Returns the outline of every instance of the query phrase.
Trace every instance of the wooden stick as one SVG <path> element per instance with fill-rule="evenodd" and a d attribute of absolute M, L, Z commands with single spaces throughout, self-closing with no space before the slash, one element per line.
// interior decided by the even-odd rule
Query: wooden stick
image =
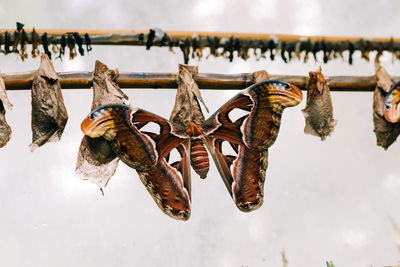
<path fill-rule="evenodd" d="M 218 47 L 224 47 L 228 41 L 230 37 L 237 38 L 243 41 L 268 41 L 294 43 L 304 41 L 310 41 L 311 43 L 320 42 L 330 43 L 332 45 L 339 43 L 341 44 L 351 42 L 355 50 L 364 50 L 371 51 L 375 50 L 384 51 L 396 51 L 400 49 L 400 38 L 384 37 L 375 37 L 371 38 L 359 36 L 307 36 L 295 35 L 273 34 L 249 33 L 217 32 L 195 32 L 173 31 L 165 31 L 168 37 L 179 41 L 168 44 L 176 47 L 185 42 L 185 40 L 197 36 L 202 38 L 202 42 L 205 47 L 216 45 L 206 37 L 219 37 Z M 82 36 L 86 33 L 90 35 L 91 45 L 123 45 L 146 46 L 149 30 L 94 30 L 72 29 L 35 29 L 41 41 L 42 34 L 47 33 L 48 42 L 54 42 L 61 43 L 61 36 L 66 34 L 75 32 Z M 4 34 L 7 30 L 11 34 L 10 38 L 13 43 L 14 39 L 13 33 L 16 29 L 0 29 L 0 34 Z M 26 30 L 28 43 L 32 44 L 32 29 Z M 162 36 L 156 36 L 153 41 L 152 45 L 156 46 L 160 43 Z M 53 35 L 57 37 L 53 41 Z M 348 47 L 343 48 L 348 50 Z M 163 34 L 162 30 L 160 33 Z"/>
<path fill-rule="evenodd" d="M 121 88 L 177 88 L 178 73 L 150 73 L 124 72 L 119 75 L 118 83 Z M 253 83 L 252 73 L 232 74 L 199 73 L 196 79 L 196 81 L 201 89 L 225 90 L 234 89 L 242 89 L 247 87 Z M 325 76 L 332 91 L 351 91 L 358 92 L 373 91 L 376 83 L 375 76 Z M 84 89 L 92 87 L 92 72 L 58 72 L 60 79 L 62 89 Z M 5 82 L 7 90 L 27 90 L 32 87 L 32 83 L 34 71 L 29 72 L 17 73 L 1 74 Z M 285 81 L 295 85 L 304 90 L 309 78 L 308 76 L 292 75 L 285 75 L 269 74 L 270 79 Z M 400 77 L 392 77 L 393 80 L 398 81 Z"/>
<path fill-rule="evenodd" d="M 205 37 L 209 36 L 212 37 L 227 38 L 232 37 L 242 39 L 271 40 L 275 38 L 281 41 L 290 42 L 305 41 L 303 40 L 317 41 L 334 42 L 358 41 L 362 39 L 374 42 L 381 42 L 385 43 L 390 42 L 400 42 L 400 38 L 384 37 L 353 36 L 323 36 L 301 35 L 277 34 L 249 33 L 219 32 L 200 32 L 178 31 L 165 31 L 170 37 L 180 39 L 192 38 L 195 34 L 200 37 Z M 105 30 L 83 29 L 35 29 L 38 34 L 47 33 L 49 37 L 54 34 L 57 36 L 61 36 L 69 32 L 76 32 L 83 36 L 87 32 L 90 36 L 101 35 L 123 35 L 148 34 L 149 30 Z M 12 34 L 16 29 L 0 29 L 0 35 L 7 31 Z M 32 29 L 24 29 L 29 35 Z"/>

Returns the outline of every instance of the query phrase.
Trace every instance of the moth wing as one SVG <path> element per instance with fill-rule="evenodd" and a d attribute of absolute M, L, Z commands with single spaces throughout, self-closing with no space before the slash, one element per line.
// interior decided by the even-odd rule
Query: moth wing
<path fill-rule="evenodd" d="M 182 129 L 176 127 L 178 127 L 167 120 L 150 112 L 140 109 L 124 105 L 118 105 L 114 104 L 100 107 L 91 112 L 83 121 L 81 127 L 84 134 L 92 138 L 99 137 L 103 137 L 111 142 L 114 151 L 119 158 L 129 166 L 140 171 L 144 171 L 155 165 L 159 159 L 166 156 L 170 151 L 189 138 Z M 147 125 L 151 125 L 154 127 L 147 130 Z"/>
<path fill-rule="evenodd" d="M 219 109 L 206 121 L 201 126 L 204 133 L 202 138 L 213 158 L 224 182 L 236 205 L 243 211 L 251 211 L 261 206 L 263 201 L 263 193 L 266 169 L 268 164 L 268 149 L 275 141 L 279 130 L 281 115 L 284 108 L 298 104 L 302 97 L 301 91 L 296 87 L 279 81 L 267 81 L 253 85 L 239 93 Z M 228 142 L 231 152 L 224 151 L 224 142 Z"/>
<path fill-rule="evenodd" d="M 181 156 L 181 160 L 170 164 L 166 157 L 161 158 L 156 165 L 152 167 L 147 171 L 138 171 L 139 176 L 145 186 L 157 204 L 163 212 L 174 219 L 187 220 L 189 219 L 191 210 L 191 200 L 190 161 L 189 157 L 190 139 L 181 144 L 176 148 Z"/>
<path fill-rule="evenodd" d="M 228 136 L 225 140 L 222 138 L 215 139 L 204 137 L 203 141 L 206 145 L 212 157 L 224 183 L 235 203 L 239 209 L 246 212 L 254 210 L 261 206 L 263 202 L 263 190 L 265 178 L 265 173 L 268 162 L 268 151 L 261 152 L 255 149 L 247 148 L 244 144 L 239 145 L 231 142 L 237 149 L 237 154 L 233 155 L 225 153 L 222 148 L 222 143 L 226 141 L 230 143 Z"/>
<path fill-rule="evenodd" d="M 84 134 L 94 138 L 99 137 L 103 137 L 111 142 L 114 151 L 119 158 L 129 166 L 136 169 L 142 181 L 161 210 L 168 215 L 176 219 L 188 220 L 190 213 L 190 167 L 188 152 L 190 148 L 190 139 L 183 129 L 176 126 L 167 120 L 161 117 L 147 111 L 123 105 L 108 105 L 99 108 L 93 111 L 83 121 L 81 127 Z M 180 155 L 179 160 L 173 163 L 169 162 L 168 155 L 175 147 Z M 153 128 L 147 128 L 148 124 L 152 124 Z"/>
<path fill-rule="evenodd" d="M 265 172 L 267 164 L 267 152 L 261 152 L 254 148 L 247 147 L 243 141 L 243 132 L 242 134 L 243 125 L 251 113 L 254 103 L 248 95 L 244 94 L 239 94 L 216 112 L 202 126 L 205 134 L 202 138 L 214 161 L 225 185 L 239 209 L 246 212 L 254 210 L 261 206 L 263 202 L 263 189 L 265 177 Z M 243 115 L 235 120 L 229 115 L 235 109 L 240 109 Z M 227 142 L 231 148 L 229 152 L 225 151 L 223 143 Z"/>

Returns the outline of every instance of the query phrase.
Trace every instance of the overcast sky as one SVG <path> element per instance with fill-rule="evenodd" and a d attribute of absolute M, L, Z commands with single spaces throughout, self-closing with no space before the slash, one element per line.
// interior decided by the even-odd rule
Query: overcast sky
<path fill-rule="evenodd" d="M 372 93 L 333 93 L 334 116 L 338 121 L 335 131 L 326 141 L 304 134 L 303 103 L 284 112 L 279 137 L 271 149 L 265 189 L 265 203 L 259 210 L 244 214 L 235 207 L 213 163 L 207 179 L 202 180 L 192 172 L 192 215 L 188 222 L 175 221 L 161 212 L 133 170 L 121 163 L 102 196 L 97 186 L 74 175 L 76 157 L 81 139 L 80 122 L 90 112 L 92 90 L 63 90 L 69 120 L 60 142 L 48 144 L 31 153 L 28 146 L 31 142 L 30 119 L 30 90 L 8 92 L 15 109 L 7 112 L 7 120 L 13 131 L 12 139 L 0 152 L 0 265 L 5 266 L 271 266 L 283 266 L 281 252 L 285 251 L 289 266 L 325 266 L 325 261 L 331 260 L 338 266 L 399 265 L 400 226 L 400 172 L 399 168 L 400 144 L 395 142 L 387 152 L 377 146 L 372 123 Z M 395 0 L 375 1 L 302 1 L 298 0 L 242 1 L 237 0 L 203 1 L 98 1 L 80 0 L 58 1 L 14 1 L 0 2 L 0 28 L 14 28 L 16 21 L 24 23 L 26 28 L 141 29 L 158 27 L 167 30 L 250 32 L 322 35 L 393 36 L 399 37 L 400 2 Z M 174 55 L 164 48 L 153 48 L 148 52 L 142 47 L 95 47 L 90 55 L 69 61 L 66 55 L 63 61 L 54 61 L 55 71 L 92 71 L 96 59 L 122 71 L 151 72 L 176 72 L 183 59 L 179 50 Z M 189 62 L 199 66 L 199 72 L 231 73 L 251 72 L 264 69 L 273 74 L 291 74 L 306 75 L 321 64 L 311 61 L 286 64 L 281 61 L 235 59 L 233 63 L 221 58 L 211 57 L 207 60 Z M 131 103 L 168 118 L 175 99 L 175 90 L 126 90 Z M 356 54 L 352 67 L 338 59 L 322 66 L 324 75 L 372 75 L 375 67 Z M 16 55 L 0 55 L 0 71 L 5 73 L 32 70 L 39 66 L 39 60 L 30 58 L 23 63 Z M 238 91 L 205 91 L 202 95 L 212 113 Z M 392 62 L 389 54 L 382 56 L 382 63 L 392 75 L 399 75 L 400 64 Z"/>

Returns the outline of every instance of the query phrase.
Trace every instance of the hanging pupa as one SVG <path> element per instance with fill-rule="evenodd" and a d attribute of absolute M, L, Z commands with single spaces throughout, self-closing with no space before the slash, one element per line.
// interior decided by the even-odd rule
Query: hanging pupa
<path fill-rule="evenodd" d="M 254 72 L 252 74 L 253 83 L 258 83 L 269 79 L 269 76 L 267 72 L 268 71 L 262 70 Z"/>
<path fill-rule="evenodd" d="M 304 133 L 314 135 L 320 137 L 322 141 L 326 139 L 332 132 L 337 122 L 333 117 L 333 110 L 329 86 L 328 85 L 322 73 L 321 68 L 316 72 L 309 72 L 310 77 L 309 81 L 307 85 L 307 99 L 306 106 L 304 110 L 302 110 L 305 118 L 305 124 Z"/>
<path fill-rule="evenodd" d="M 48 142 L 59 141 L 61 137 L 68 119 L 67 111 L 65 107 L 58 76 L 49 58 L 46 54 L 40 54 L 41 62 L 39 68 L 34 75 L 31 94 L 32 100 L 32 120 L 31 124 L 32 132 L 32 144 L 29 145 L 31 150 L 32 151 Z"/>
<path fill-rule="evenodd" d="M 5 84 L 3 79 L 0 75 L 0 148 L 6 145 L 9 140 L 10 140 L 12 132 L 11 128 L 6 121 L 5 115 L 6 111 L 4 110 L 6 106 L 8 110 L 12 110 L 13 106 L 9 101 L 6 92 Z"/>
<path fill-rule="evenodd" d="M 374 130 L 377 140 L 377 145 L 382 147 L 386 150 L 397 138 L 400 133 L 400 123 L 392 123 L 387 121 L 384 116 L 385 108 L 385 98 L 388 93 L 392 87 L 393 83 L 389 75 L 385 69 L 381 65 L 376 57 L 375 67 L 376 77 L 376 87 L 374 91 L 373 102 L 373 114 Z M 389 118 L 388 113 L 386 117 Z"/>
<path fill-rule="evenodd" d="M 201 101 L 208 112 L 200 93 L 199 87 L 194 79 L 197 75 L 198 71 L 198 66 L 191 66 L 179 65 L 179 69 L 178 88 L 174 107 L 171 113 L 170 120 L 171 121 L 177 124 L 187 126 L 193 122 L 199 126 L 205 120 L 198 101 Z M 209 161 L 208 154 L 201 139 L 199 138 L 191 138 L 191 165 L 201 178 L 206 178 L 209 168 Z"/>
<path fill-rule="evenodd" d="M 109 142 L 102 137 L 96 138 L 91 138 L 87 136 L 84 136 L 81 142 L 76 167 L 76 174 L 82 176 L 98 185 L 101 191 L 105 187 L 117 168 L 119 159 L 118 159 L 113 151 Z M 122 92 L 117 83 L 117 81 L 119 74 L 118 70 L 111 70 L 104 64 L 99 61 L 96 61 L 93 76 L 93 98 L 91 110 L 107 104 L 123 104 L 123 99 L 128 99 L 128 97 Z"/>

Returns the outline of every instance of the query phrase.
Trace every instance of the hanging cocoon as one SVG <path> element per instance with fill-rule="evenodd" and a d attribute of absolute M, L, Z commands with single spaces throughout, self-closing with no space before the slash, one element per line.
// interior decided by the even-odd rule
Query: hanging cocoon
<path fill-rule="evenodd" d="M 267 72 L 268 71 L 262 70 L 258 71 L 252 73 L 253 83 L 258 83 L 269 79 L 269 76 Z"/>
<path fill-rule="evenodd" d="M 0 148 L 6 145 L 9 140 L 10 140 L 12 132 L 11 128 L 6 121 L 5 115 L 6 113 L 5 106 L 8 110 L 12 110 L 13 106 L 9 101 L 6 92 L 5 84 L 3 79 L 0 75 Z"/>
<path fill-rule="evenodd" d="M 373 114 L 374 130 L 376 137 L 377 141 L 377 145 L 382 147 L 386 150 L 397 138 L 400 133 L 400 123 L 392 123 L 387 121 L 384 117 L 384 112 L 385 106 L 384 102 L 387 94 L 390 90 L 393 84 L 392 80 L 386 70 L 381 66 L 379 62 L 375 62 L 376 82 L 376 87 L 374 91 L 373 100 Z"/>
<path fill-rule="evenodd" d="M 118 165 L 119 160 L 113 151 L 109 142 L 102 137 L 94 138 L 84 136 L 81 142 L 76 167 L 76 174 L 82 176 L 98 185 L 101 190 L 106 186 L 109 180 L 114 173 Z M 92 110 L 107 104 L 123 104 L 123 99 L 128 99 L 128 97 L 122 92 L 117 83 L 117 81 L 119 74 L 118 70 L 111 70 L 104 64 L 99 61 L 96 61 L 93 77 L 93 99 L 91 109 Z"/>
<path fill-rule="evenodd" d="M 314 72 L 309 72 L 310 79 L 307 85 L 307 99 L 306 106 L 303 112 L 305 119 L 305 124 L 304 133 L 320 137 L 322 141 L 333 132 L 335 126 L 337 122 L 333 117 L 333 110 L 329 86 L 328 85 L 322 73 L 321 74 L 321 67 L 318 71 Z"/>
<path fill-rule="evenodd" d="M 198 72 L 198 66 L 193 66 L 179 65 L 179 70 L 178 87 L 174 107 L 171 113 L 170 121 L 180 125 L 187 126 L 192 122 L 193 122 L 199 125 L 204 122 L 205 119 L 198 101 L 200 100 L 208 112 L 208 110 L 201 96 L 199 88 L 195 80 Z M 206 178 L 209 168 L 209 162 L 207 150 L 205 149 L 204 145 L 200 139 L 191 139 L 191 165 L 201 178 Z"/>
<path fill-rule="evenodd" d="M 68 119 L 67 111 L 65 107 L 58 76 L 49 58 L 46 54 L 42 54 L 40 66 L 34 75 L 31 94 L 32 114 L 31 124 L 32 132 L 32 144 L 30 144 L 30 149 L 32 151 L 48 142 L 59 141 L 61 137 Z"/>

